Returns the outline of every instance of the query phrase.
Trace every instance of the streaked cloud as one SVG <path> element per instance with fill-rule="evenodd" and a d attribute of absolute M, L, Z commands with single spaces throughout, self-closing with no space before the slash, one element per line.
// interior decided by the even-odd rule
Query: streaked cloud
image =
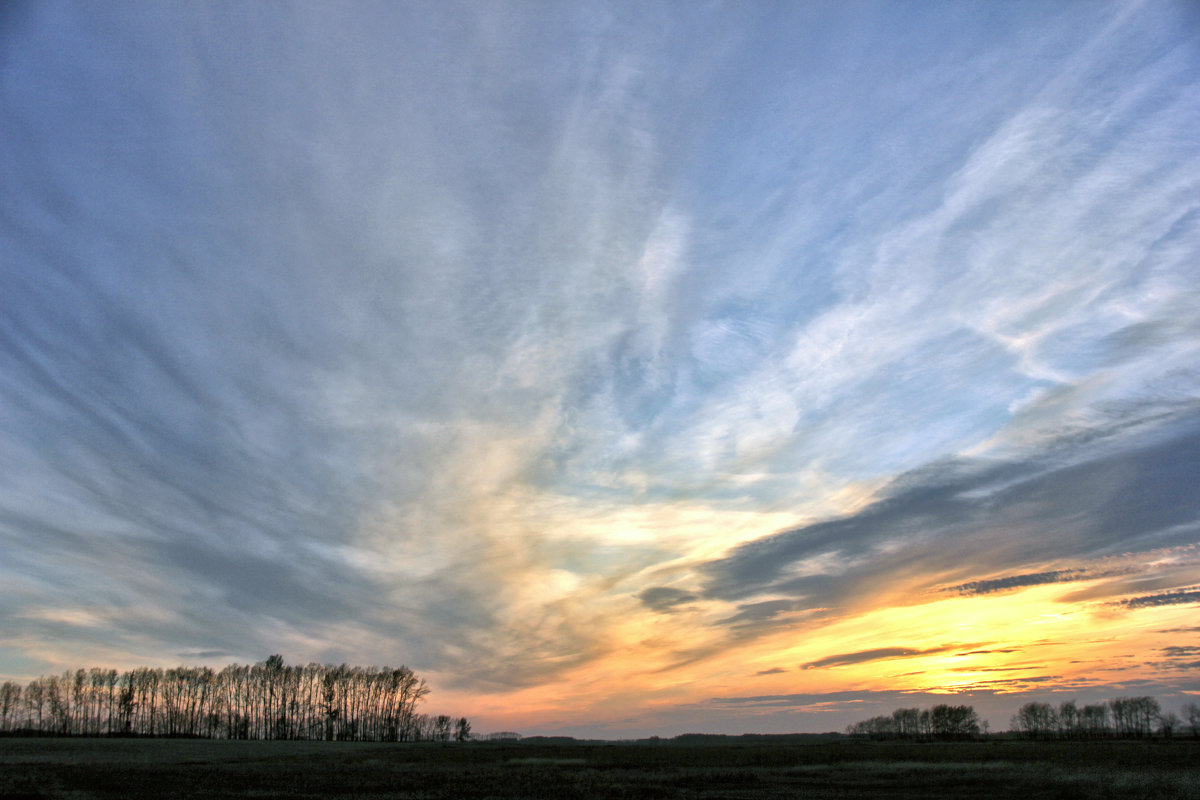
<path fill-rule="evenodd" d="M 878 648 L 870 650 L 832 655 L 802 665 L 801 669 L 810 669 L 858 664 L 871 661 L 888 660 L 946 652 L 954 648 L 950 646 L 942 646 L 937 648 L 922 649 L 899 647 Z"/>
<path fill-rule="evenodd" d="M 960 460 L 900 477 L 881 499 L 855 514 L 786 531 L 740 546 L 704 567 L 707 596 L 735 600 L 759 595 L 801 596 L 809 607 L 837 607 L 870 601 L 888 590 L 933 589 L 913 584 L 913 577 L 936 576 L 932 582 L 945 583 L 963 569 L 1000 571 L 1002 576 L 951 584 L 953 590 L 967 594 L 1111 575 L 1114 566 L 1099 566 L 1093 573 L 1076 568 L 1004 575 L 1013 568 L 1058 560 L 1105 559 L 1141 550 L 1151 562 L 1160 560 L 1162 548 L 1191 548 L 1200 512 L 1185 488 L 1195 473 L 1200 446 L 1194 417 L 1189 414 L 1153 426 L 1138 436 L 1089 433 L 1080 445 L 1072 434 L 1042 459 L 1016 462 Z M 839 569 L 794 577 L 788 566 L 832 553 Z M 1151 566 L 1122 564 L 1119 571 L 1148 570 Z"/>
<path fill-rule="evenodd" d="M 1090 572 L 1086 570 L 1063 569 L 1045 572 L 1006 576 L 988 580 L 970 582 L 947 588 L 946 591 L 951 591 L 966 595 L 984 594 L 1038 585 L 1089 580 L 1114 574 L 1110 572 Z"/>
<path fill-rule="evenodd" d="M 1191 590 L 1180 590 L 1152 595 L 1147 595 L 1128 599 L 1121 601 L 1121 605 L 1130 608 L 1141 608 L 1166 605 L 1189 604 L 1200 603 L 1200 590 L 1193 589 Z"/>
<path fill-rule="evenodd" d="M 666 611 L 677 605 L 693 601 L 698 599 L 697 595 L 677 589 L 666 587 L 653 587 L 640 592 L 638 597 L 648 608 L 659 611 Z"/>

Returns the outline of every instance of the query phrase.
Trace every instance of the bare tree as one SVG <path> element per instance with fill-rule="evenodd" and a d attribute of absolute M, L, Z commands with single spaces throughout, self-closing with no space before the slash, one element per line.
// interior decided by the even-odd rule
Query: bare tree
<path fill-rule="evenodd" d="M 10 681 L 6 681 L 0 687 L 0 731 L 7 732 L 13 730 L 20 710 L 22 692 L 19 685 Z"/>
<path fill-rule="evenodd" d="M 453 717 L 430 718 L 416 714 L 416 708 L 429 692 L 426 682 L 407 667 L 289 666 L 277 654 L 255 665 L 230 665 L 216 673 L 210 667 L 140 668 L 121 673 L 111 669 L 81 669 L 35 679 L 25 687 L 9 682 L 0 686 L 0 731 L 26 729 L 68 735 L 151 735 L 246 738 L 400 741 L 435 738 L 449 741 L 455 723 Z"/>
<path fill-rule="evenodd" d="M 1138 697 L 1120 697 L 1109 700 L 1109 707 L 1111 711 L 1114 731 L 1117 736 L 1143 738 L 1152 735 L 1153 726 L 1161 711 L 1159 704 L 1154 698 L 1146 696 Z"/>
<path fill-rule="evenodd" d="M 846 730 L 849 735 L 864 736 L 874 739 L 911 738 L 970 738 L 978 735 L 982 727 L 979 718 L 972 706 L 936 705 L 931 709 L 898 709 L 891 714 L 878 716 L 849 725 Z"/>
<path fill-rule="evenodd" d="M 26 715 L 29 727 L 39 731 L 43 731 L 44 707 L 44 680 L 40 678 L 32 681 L 26 686 L 25 693 Z"/>
<path fill-rule="evenodd" d="M 1189 702 L 1183 706 L 1182 711 L 1193 737 L 1200 737 L 1200 705 L 1194 702 Z"/>
<path fill-rule="evenodd" d="M 1060 704 L 1057 717 L 1059 733 L 1063 738 L 1078 738 L 1080 725 L 1080 713 L 1074 701 L 1066 701 Z"/>
<path fill-rule="evenodd" d="M 917 738 L 919 734 L 920 708 L 901 708 L 895 710 L 892 715 L 896 735 L 901 738 Z"/>
<path fill-rule="evenodd" d="M 1083 735 L 1089 738 L 1099 738 L 1109 734 L 1109 707 L 1104 704 L 1091 704 L 1085 706 L 1080 712 L 1080 729 Z"/>
<path fill-rule="evenodd" d="M 1047 703 L 1037 702 L 1030 702 L 1022 706 L 1013 718 L 1012 727 L 1030 738 L 1036 739 L 1047 738 L 1057 727 L 1057 716 L 1052 706 Z"/>
<path fill-rule="evenodd" d="M 939 738 L 950 739 L 975 737 L 979 732 L 979 719 L 973 707 L 965 705 L 960 706 L 942 705 L 936 705 L 930 711 L 930 717 L 934 736 Z"/>
<path fill-rule="evenodd" d="M 434 740 L 442 742 L 446 742 L 450 740 L 452 727 L 452 718 L 446 715 L 438 715 L 434 720 Z"/>
<path fill-rule="evenodd" d="M 881 715 L 852 724 L 847 729 L 847 733 L 851 735 L 864 736 L 874 739 L 891 739 L 897 736 L 896 720 L 890 715 Z"/>
<path fill-rule="evenodd" d="M 931 739 L 933 735 L 933 729 L 930 711 L 924 708 L 920 713 L 918 722 L 921 737 L 925 739 Z"/>

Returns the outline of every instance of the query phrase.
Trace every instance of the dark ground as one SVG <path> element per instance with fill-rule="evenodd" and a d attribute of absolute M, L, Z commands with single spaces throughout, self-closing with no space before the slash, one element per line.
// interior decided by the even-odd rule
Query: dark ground
<path fill-rule="evenodd" d="M 1025 800 L 1084 798 L 1200 800 L 1200 741 L 1140 742 L 817 743 L 735 742 L 696 744 L 394 744 L 133 739 L 0 738 L 0 800 L 43 798 L 481 798 L 966 798 L 1016 797 Z"/>

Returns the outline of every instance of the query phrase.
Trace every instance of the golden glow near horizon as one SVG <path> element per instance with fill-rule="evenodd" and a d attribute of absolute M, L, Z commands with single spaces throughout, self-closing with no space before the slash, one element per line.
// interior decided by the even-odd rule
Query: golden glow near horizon
<path fill-rule="evenodd" d="M 468 695 L 483 717 L 515 727 L 567 727 L 574 715 L 613 721 L 634 715 L 653 721 L 656 708 L 709 704 L 712 699 L 882 692 L 953 696 L 980 692 L 1021 696 L 1031 692 L 1065 699 L 1106 686 L 1136 695 L 1138 682 L 1159 679 L 1177 667 L 1156 661 L 1155 653 L 1196 639 L 1196 607 L 1176 605 L 1129 609 L 1116 600 L 1074 601 L 1069 596 L 1098 588 L 1107 578 L 1013 589 L 973 596 L 930 591 L 909 605 L 881 605 L 826 619 L 819 614 L 802 615 L 774 632 L 741 642 L 714 634 L 711 621 L 731 611 L 720 603 L 698 602 L 662 614 L 639 609 L 607 630 L 608 650 L 603 656 L 540 686 L 496 694 Z M 848 704 L 813 699 L 785 705 L 795 712 L 818 713 Z M 764 712 L 777 712 L 779 705 L 763 703 Z"/>

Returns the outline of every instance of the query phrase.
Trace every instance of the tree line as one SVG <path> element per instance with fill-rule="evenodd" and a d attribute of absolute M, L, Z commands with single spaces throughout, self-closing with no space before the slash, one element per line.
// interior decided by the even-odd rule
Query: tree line
<path fill-rule="evenodd" d="M 254 665 L 231 664 L 218 671 L 208 667 L 138 668 L 122 672 L 112 669 L 79 669 L 35 679 L 23 686 L 12 681 L 0 684 L 0 733 L 33 733 L 72 736 L 150 736 L 249 739 L 297 739 L 343 741 L 464 741 L 471 735 L 468 719 L 420 714 L 416 709 L 429 692 L 425 681 L 408 668 L 284 664 L 282 656 L 274 655 Z"/>
<path fill-rule="evenodd" d="M 1187 725 L 1193 737 L 1200 737 L 1200 707 L 1195 703 L 1185 704 L 1182 709 L 1183 718 L 1173 712 L 1164 712 L 1156 699 L 1148 696 L 1114 698 L 1106 702 L 1078 707 L 1074 701 L 1063 702 L 1058 707 L 1042 702 L 1028 702 L 1013 716 L 1010 729 L 1032 739 L 1148 738 L 1157 734 L 1170 739 Z"/>
<path fill-rule="evenodd" d="M 848 734 L 854 736 L 865 736 L 875 739 L 905 739 L 922 740 L 971 738 L 979 734 L 983 725 L 972 706 L 939 704 L 928 709 L 912 708 L 898 708 L 890 715 L 879 716 L 851 724 L 847 729 Z"/>
<path fill-rule="evenodd" d="M 1157 734 L 1169 739 L 1187 727 L 1193 737 L 1200 737 L 1200 705 L 1189 703 L 1182 707 L 1183 717 L 1171 712 L 1164 712 L 1156 699 L 1147 696 L 1115 698 L 1103 703 L 1079 706 L 1073 701 L 1062 702 L 1057 708 L 1048 703 L 1032 702 L 1025 704 L 1012 719 L 1009 731 L 1033 739 L 1051 739 L 1147 738 Z M 881 739 L 904 739 L 921 740 L 973 738 L 987 731 L 987 722 L 981 722 L 972 706 L 937 705 L 929 709 L 901 708 L 888 715 L 878 716 L 852 724 L 845 729 L 849 735 Z"/>

